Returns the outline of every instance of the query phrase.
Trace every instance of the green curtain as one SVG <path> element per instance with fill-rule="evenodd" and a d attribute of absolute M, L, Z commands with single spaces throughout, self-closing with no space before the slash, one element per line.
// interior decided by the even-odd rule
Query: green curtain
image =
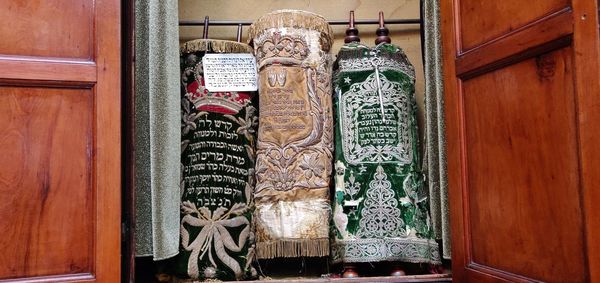
<path fill-rule="evenodd" d="M 442 240 L 443 249 L 442 254 L 444 258 L 450 259 L 451 255 L 450 230 L 448 208 L 447 174 L 446 159 L 445 136 L 443 87 L 441 37 L 439 18 L 439 0 L 424 0 L 424 6 L 425 68 L 425 107 L 426 111 L 425 140 L 426 149 L 424 166 L 427 176 L 430 197 L 431 215 L 433 222 L 435 237 Z"/>
<path fill-rule="evenodd" d="M 153 256 L 154 260 L 161 260 L 177 255 L 179 248 L 180 154 L 180 135 L 179 58 L 178 25 L 178 0 L 137 0 L 135 4 L 135 53 L 136 59 L 135 68 L 135 195 L 136 221 L 135 225 L 136 241 L 136 256 Z"/>

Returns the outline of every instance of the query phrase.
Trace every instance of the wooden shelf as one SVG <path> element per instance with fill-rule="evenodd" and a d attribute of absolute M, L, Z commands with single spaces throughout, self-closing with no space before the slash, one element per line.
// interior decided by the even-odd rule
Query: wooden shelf
<path fill-rule="evenodd" d="M 431 274 L 427 275 L 411 275 L 394 277 L 390 276 L 380 277 L 371 277 L 349 278 L 289 278 L 248 281 L 230 281 L 233 282 L 262 283 L 303 283 L 318 283 L 341 282 L 363 283 L 370 282 L 368 283 L 379 282 L 448 282 L 452 282 L 451 274 Z M 180 280 L 176 283 L 192 283 L 201 282 L 203 281 L 184 280 Z"/>
<path fill-rule="evenodd" d="M 371 283 L 376 282 L 451 282 L 451 274 L 435 274 L 433 275 L 418 275 L 398 276 L 394 277 L 390 276 L 380 277 L 370 277 L 348 278 L 317 278 L 313 279 L 305 278 L 301 278 L 293 279 L 295 278 L 279 279 L 269 280 L 247 281 L 248 282 L 270 282 L 277 283 L 281 282 L 292 283 L 314 283 L 337 282 L 367 282 Z"/>

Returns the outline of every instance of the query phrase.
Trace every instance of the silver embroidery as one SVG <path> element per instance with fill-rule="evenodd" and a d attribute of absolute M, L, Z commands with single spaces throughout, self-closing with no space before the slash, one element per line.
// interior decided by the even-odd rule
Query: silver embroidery
<path fill-rule="evenodd" d="M 406 236 L 405 224 L 401 217 L 401 211 L 398 207 L 398 200 L 389 180 L 382 166 L 378 166 L 374 175 L 374 179 L 369 183 L 369 187 L 366 192 L 366 197 L 364 203 L 364 207 L 362 210 L 362 217 L 359 222 L 359 227 L 357 231 L 357 237 L 364 238 L 402 237 Z"/>
<path fill-rule="evenodd" d="M 398 162 L 402 165 L 411 163 L 413 154 L 409 120 L 410 122 L 411 105 L 408 96 L 399 83 L 389 81 L 384 75 L 380 74 L 382 92 L 385 96 L 384 103 L 385 115 L 392 119 L 381 120 L 381 113 L 368 113 L 373 109 L 377 109 L 380 105 L 377 93 L 377 77 L 372 73 L 364 82 L 353 84 L 348 91 L 341 96 L 340 110 L 342 133 L 342 147 L 344 156 L 348 163 L 354 165 L 361 163 L 387 163 Z M 374 142 L 373 144 L 363 143 L 369 138 L 375 141 L 387 139 L 387 141 L 394 140 L 393 144 L 382 142 Z"/>
<path fill-rule="evenodd" d="M 349 195 L 352 200 L 354 200 L 355 195 L 359 192 L 361 187 L 361 183 L 360 182 L 356 182 L 356 179 L 352 170 L 350 170 L 349 185 L 348 183 L 345 187 L 345 192 Z"/>
<path fill-rule="evenodd" d="M 386 58 L 376 57 L 362 57 L 360 58 L 350 58 L 343 60 L 339 61 L 340 70 L 365 71 L 369 71 L 373 70 L 373 65 L 378 66 L 380 71 L 391 70 L 397 71 L 401 71 L 413 80 L 415 79 L 415 73 L 413 68 L 405 63 L 397 60 L 390 60 Z"/>
<path fill-rule="evenodd" d="M 382 239 L 366 239 L 336 240 L 332 247 L 332 259 L 334 263 L 342 261 L 347 262 L 365 262 L 388 261 L 398 261 L 419 263 L 424 262 L 429 262 L 435 264 L 440 264 L 440 255 L 435 240 L 415 238 L 384 238 Z"/>

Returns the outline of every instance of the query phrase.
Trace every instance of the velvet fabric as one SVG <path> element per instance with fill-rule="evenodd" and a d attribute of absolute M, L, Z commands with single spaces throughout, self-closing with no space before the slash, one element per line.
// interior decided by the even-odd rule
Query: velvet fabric
<path fill-rule="evenodd" d="M 425 187 L 421 164 L 417 130 L 414 69 L 401 49 L 394 45 L 383 43 L 373 48 L 357 43 L 349 43 L 342 47 L 337 57 L 334 83 L 335 87 L 336 142 L 335 159 L 335 192 L 333 208 L 333 238 L 332 257 L 334 262 L 363 262 L 396 261 L 419 263 L 440 263 L 440 255 L 430 222 L 428 193 Z"/>
<path fill-rule="evenodd" d="M 247 45 L 242 43 L 209 39 L 191 41 L 182 45 L 181 50 L 181 189 L 181 248 L 177 263 L 177 273 L 196 279 L 240 280 L 253 277 L 257 273 L 251 265 L 254 254 L 254 235 L 252 229 L 252 196 L 254 180 L 254 171 L 257 113 L 254 101 L 255 92 L 210 92 L 205 87 L 202 59 L 207 53 L 251 53 L 252 49 Z"/>

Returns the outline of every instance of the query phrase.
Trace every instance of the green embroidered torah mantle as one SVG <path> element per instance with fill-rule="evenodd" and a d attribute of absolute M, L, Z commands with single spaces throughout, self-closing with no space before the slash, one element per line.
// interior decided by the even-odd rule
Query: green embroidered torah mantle
<path fill-rule="evenodd" d="M 334 80 L 336 113 L 335 196 L 332 227 L 334 236 L 332 254 L 333 262 L 359 262 L 400 261 L 418 263 L 440 263 L 438 244 L 434 241 L 430 224 L 427 191 L 423 185 L 423 178 L 420 167 L 416 114 L 414 69 L 400 48 L 390 44 L 381 44 L 373 49 L 355 42 L 342 47 L 338 55 Z"/>
<path fill-rule="evenodd" d="M 256 272 L 251 265 L 254 253 L 254 239 L 251 222 L 252 195 L 254 179 L 254 158 L 255 130 L 258 123 L 255 107 L 252 100 L 256 93 L 238 92 L 225 92 L 211 93 L 205 87 L 202 60 L 205 53 L 251 53 L 252 49 L 248 45 L 235 42 L 215 40 L 195 40 L 183 44 L 181 50 L 181 70 L 182 140 L 181 151 L 182 188 L 181 221 L 181 245 L 177 268 L 178 274 L 197 279 L 239 280 L 253 276 Z"/>

